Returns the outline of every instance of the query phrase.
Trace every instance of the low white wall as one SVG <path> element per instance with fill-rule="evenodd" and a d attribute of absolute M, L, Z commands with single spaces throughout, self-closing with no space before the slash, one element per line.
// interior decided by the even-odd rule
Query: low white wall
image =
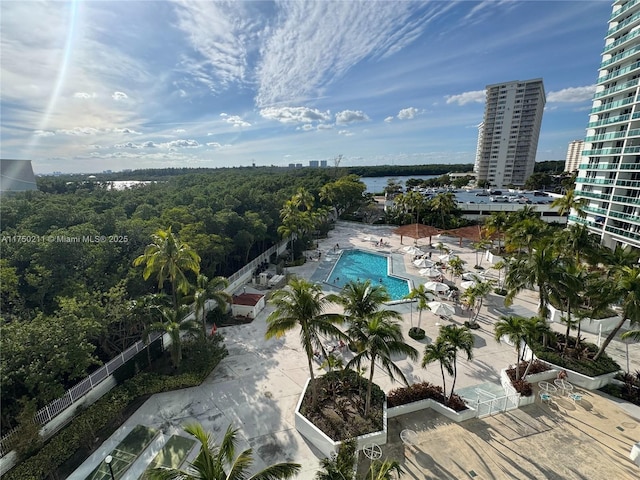
<path fill-rule="evenodd" d="M 621 316 L 617 316 L 600 319 L 585 319 L 580 322 L 580 327 L 582 331 L 594 334 L 602 333 L 603 334 L 607 334 L 613 330 L 621 320 Z M 551 305 L 548 306 L 549 311 L 548 320 L 553 323 L 562 323 L 561 318 L 563 314 L 562 310 L 557 309 Z M 630 321 L 627 320 L 623 325 L 623 329 L 630 329 Z"/>
<path fill-rule="evenodd" d="M 507 395 L 514 396 L 518 396 L 518 407 L 520 407 L 534 403 L 535 399 L 535 395 L 525 396 L 521 395 L 515 388 L 512 383 L 507 373 L 507 369 L 501 369 L 500 374 L 501 384 Z"/>
<path fill-rule="evenodd" d="M 342 442 L 332 440 L 305 417 L 300 412 L 300 407 L 310 381 L 310 377 L 307 381 L 296 406 L 295 415 L 295 425 L 296 429 L 304 438 L 315 446 L 324 455 L 328 458 L 337 451 Z M 387 440 L 387 422 L 388 418 L 387 414 L 386 399 L 383 406 L 383 430 L 356 437 L 357 449 L 360 450 L 365 445 L 373 443 L 380 445 L 386 444 Z"/>
<path fill-rule="evenodd" d="M 557 378 L 558 370 L 554 369 L 551 369 L 544 372 L 533 374 L 528 374 L 526 378 L 527 381 L 533 384 L 537 383 L 541 381 L 546 381 L 551 380 Z"/>
<path fill-rule="evenodd" d="M 640 466 L 640 442 L 639 442 L 632 446 L 630 453 L 630 458 L 636 465 Z"/>
<path fill-rule="evenodd" d="M 460 412 L 458 412 L 432 399 L 426 399 L 395 407 L 388 408 L 387 412 L 388 418 L 393 418 L 402 415 L 419 411 L 430 408 L 456 422 L 461 422 L 476 417 L 476 410 L 468 406 L 467 410 Z"/>
<path fill-rule="evenodd" d="M 590 377 L 568 369 L 565 369 L 549 362 L 543 362 L 545 363 L 557 371 L 565 370 L 567 373 L 567 380 L 571 383 L 587 390 L 596 390 L 610 383 L 617 373 L 618 372 L 614 372 L 594 377 Z"/>
<path fill-rule="evenodd" d="M 495 264 L 503 260 L 503 257 L 496 255 L 495 255 L 489 250 L 487 250 L 485 256 L 486 260 L 491 264 Z"/>

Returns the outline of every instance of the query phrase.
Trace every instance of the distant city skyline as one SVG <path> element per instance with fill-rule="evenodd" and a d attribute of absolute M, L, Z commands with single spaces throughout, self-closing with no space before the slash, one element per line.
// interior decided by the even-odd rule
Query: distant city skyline
<path fill-rule="evenodd" d="M 543 78 L 547 97 L 536 160 L 563 160 L 569 142 L 585 136 L 611 1 L 507 1 L 395 2 L 317 1 L 298 2 L 74 1 L 60 2 L 0 1 L 1 100 L 0 149 L 1 158 L 33 160 L 34 172 L 94 172 L 142 168 L 263 166 L 329 160 L 342 153 L 344 166 L 392 164 L 474 163 L 479 125 L 483 118 L 486 85 L 520 79 Z"/>

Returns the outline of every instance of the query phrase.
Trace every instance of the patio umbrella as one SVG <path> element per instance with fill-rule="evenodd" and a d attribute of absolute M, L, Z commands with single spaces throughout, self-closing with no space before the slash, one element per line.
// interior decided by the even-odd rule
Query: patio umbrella
<path fill-rule="evenodd" d="M 443 274 L 442 273 L 439 269 L 435 268 L 426 268 L 419 271 L 419 274 L 423 276 L 427 276 L 431 278 L 435 278 L 440 276 Z"/>
<path fill-rule="evenodd" d="M 437 258 L 443 262 L 448 262 L 452 259 L 457 258 L 457 255 L 453 254 L 444 254 L 446 255 L 441 255 Z"/>
<path fill-rule="evenodd" d="M 431 282 L 426 282 L 424 285 L 426 290 L 430 290 L 435 292 L 442 293 L 446 292 L 450 289 L 449 288 L 446 284 L 438 282 L 434 282 L 430 281 Z"/>
<path fill-rule="evenodd" d="M 481 275 L 471 272 L 467 272 L 462 274 L 462 278 L 463 280 L 474 281 L 483 281 L 484 279 Z"/>
<path fill-rule="evenodd" d="M 413 246 L 408 247 L 410 248 L 405 248 L 405 251 L 410 254 L 413 255 L 424 255 L 425 252 L 420 249 Z"/>
<path fill-rule="evenodd" d="M 435 263 L 427 259 L 421 258 L 422 259 L 415 260 L 413 263 L 416 267 L 425 269 L 426 268 L 432 267 L 436 264 Z"/>
<path fill-rule="evenodd" d="M 455 308 L 448 304 L 441 302 L 434 301 L 436 302 L 429 302 L 428 304 L 429 308 L 434 314 L 447 317 L 452 317 L 455 313 Z"/>
<path fill-rule="evenodd" d="M 472 280 L 468 280 L 470 281 L 465 281 L 461 282 L 460 287 L 461 289 L 465 290 L 474 286 L 478 283 L 477 282 Z"/>

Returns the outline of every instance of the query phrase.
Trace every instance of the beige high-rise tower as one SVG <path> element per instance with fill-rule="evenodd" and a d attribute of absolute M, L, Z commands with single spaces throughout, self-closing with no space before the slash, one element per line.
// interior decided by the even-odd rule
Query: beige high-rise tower
<path fill-rule="evenodd" d="M 510 185 L 521 186 L 533 172 L 534 168 L 541 123 L 546 98 L 542 78 L 522 81 L 514 81 L 486 86 L 486 101 L 482 132 L 479 136 L 479 145 L 474 170 L 479 181 L 484 180 L 489 182 L 491 186 L 500 187 Z"/>
<path fill-rule="evenodd" d="M 580 163 L 582 151 L 584 146 L 584 140 L 575 140 L 570 142 L 568 148 L 565 163 L 564 172 L 573 172 L 577 170 Z"/>

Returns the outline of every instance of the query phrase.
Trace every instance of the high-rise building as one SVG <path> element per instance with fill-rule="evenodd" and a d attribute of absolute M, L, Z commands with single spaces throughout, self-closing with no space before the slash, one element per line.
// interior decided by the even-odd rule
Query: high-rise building
<path fill-rule="evenodd" d="M 584 145 L 584 140 L 575 140 L 570 142 L 568 148 L 565 163 L 564 172 L 573 172 L 577 170 L 580 163 L 582 152 Z"/>
<path fill-rule="evenodd" d="M 585 199 L 589 202 L 583 209 L 587 217 L 581 218 L 572 211 L 568 221 L 587 225 L 592 232 L 599 235 L 603 244 L 611 248 L 617 245 L 630 245 L 640 249 L 640 103 L 639 96 L 640 58 L 640 1 L 617 0 L 613 4 L 594 96 L 581 163 L 576 181 L 576 197 Z"/>
<path fill-rule="evenodd" d="M 478 181 L 488 181 L 491 186 L 500 187 L 512 184 L 518 186 L 523 185 L 527 178 L 533 173 L 540 129 L 544 107 L 546 100 L 542 79 L 534 79 L 523 81 L 514 81 L 486 86 L 486 100 L 484 118 L 479 134 L 479 144 L 474 171 L 476 172 Z"/>

